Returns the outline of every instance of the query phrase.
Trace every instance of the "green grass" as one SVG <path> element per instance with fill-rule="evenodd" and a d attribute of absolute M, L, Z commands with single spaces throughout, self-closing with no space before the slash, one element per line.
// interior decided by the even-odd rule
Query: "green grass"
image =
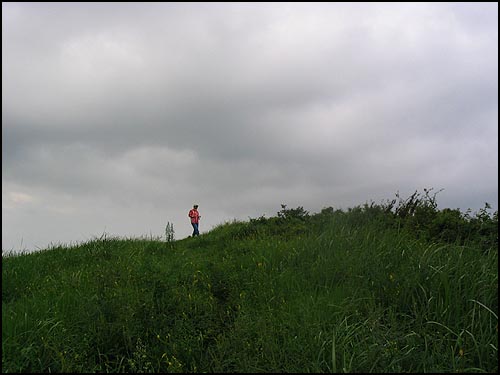
<path fill-rule="evenodd" d="M 425 239 L 409 231 L 373 218 L 368 207 L 347 212 L 327 210 L 311 216 L 295 211 L 295 215 L 222 224 L 202 236 L 168 243 L 158 240 L 102 238 L 71 247 L 60 246 L 34 253 L 2 256 L 2 372 L 498 372 L 498 248 L 487 248 L 473 241 L 452 243 Z"/>

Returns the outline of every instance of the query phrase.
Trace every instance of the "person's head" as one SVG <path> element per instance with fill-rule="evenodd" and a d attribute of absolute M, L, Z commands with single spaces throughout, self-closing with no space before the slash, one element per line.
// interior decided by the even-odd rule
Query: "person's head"
<path fill-rule="evenodd" d="M 192 207 L 195 209 L 199 208 L 198 207 L 198 205 L 196 204 Z"/>

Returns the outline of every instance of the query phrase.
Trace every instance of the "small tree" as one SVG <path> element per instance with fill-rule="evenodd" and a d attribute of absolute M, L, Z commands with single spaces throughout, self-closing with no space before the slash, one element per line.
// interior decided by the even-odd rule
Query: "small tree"
<path fill-rule="evenodd" d="M 287 205 L 283 204 L 281 204 L 282 210 L 280 210 L 277 214 L 278 217 L 284 220 L 291 220 L 298 219 L 302 221 L 306 221 L 309 217 L 309 213 L 301 206 L 298 207 L 294 209 L 287 209 Z"/>
<path fill-rule="evenodd" d="M 167 222 L 165 230 L 166 240 L 166 242 L 170 242 L 169 243 L 174 241 L 175 234 L 173 226 L 173 223 Z"/>

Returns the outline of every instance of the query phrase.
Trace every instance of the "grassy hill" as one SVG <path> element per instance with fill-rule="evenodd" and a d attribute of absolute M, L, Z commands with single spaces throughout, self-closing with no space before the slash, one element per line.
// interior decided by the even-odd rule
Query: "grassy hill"
<path fill-rule="evenodd" d="M 344 211 L 326 208 L 312 216 L 302 208 L 288 209 L 284 205 L 276 217 L 251 219 L 246 222 L 225 223 L 198 237 L 171 242 L 137 239 L 100 238 L 72 247 L 59 246 L 40 252 L 2 257 L 2 372 L 498 372 L 498 214 L 488 214 L 486 208 L 474 216 L 453 210 L 437 210 L 433 197 L 416 194 L 411 198 L 379 204 L 367 204 Z"/>

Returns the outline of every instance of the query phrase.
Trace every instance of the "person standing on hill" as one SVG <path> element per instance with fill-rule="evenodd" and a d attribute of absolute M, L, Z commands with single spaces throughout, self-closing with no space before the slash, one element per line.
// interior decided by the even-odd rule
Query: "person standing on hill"
<path fill-rule="evenodd" d="M 199 227 L 199 221 L 201 217 L 197 209 L 198 209 L 198 205 L 196 203 L 190 211 L 189 210 L 188 216 L 190 217 L 192 226 L 193 226 L 193 232 L 192 236 L 199 236 L 199 230 L 198 225 Z"/>

